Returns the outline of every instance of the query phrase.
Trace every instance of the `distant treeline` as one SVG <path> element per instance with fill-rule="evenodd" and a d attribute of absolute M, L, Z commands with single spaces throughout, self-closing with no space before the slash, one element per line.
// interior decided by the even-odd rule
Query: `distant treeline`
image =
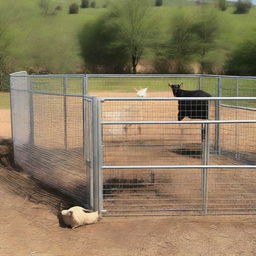
<path fill-rule="evenodd" d="M 30 73 L 124 73 L 200 73 L 246 75 L 256 75 L 256 10 L 249 0 L 239 0 L 233 3 L 222 0 L 207 1 L 165 0 L 88 0 L 66 1 L 64 6 L 63 1 L 53 0 L 25 0 L 18 3 L 14 0 L 6 1 L 0 0 L 0 90 L 8 90 L 9 84 L 8 73 L 19 70 L 26 70 Z"/>

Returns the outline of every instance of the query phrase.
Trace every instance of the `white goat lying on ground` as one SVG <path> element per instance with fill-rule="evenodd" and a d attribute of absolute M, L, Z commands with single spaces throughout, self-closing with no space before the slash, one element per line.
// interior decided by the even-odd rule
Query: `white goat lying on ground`
<path fill-rule="evenodd" d="M 79 226 L 84 225 L 93 224 L 97 222 L 99 217 L 99 215 L 97 211 L 95 212 L 90 212 L 90 210 L 77 206 L 71 208 L 67 210 L 62 210 L 61 213 L 63 220 L 65 224 L 72 227 L 73 229 Z"/>

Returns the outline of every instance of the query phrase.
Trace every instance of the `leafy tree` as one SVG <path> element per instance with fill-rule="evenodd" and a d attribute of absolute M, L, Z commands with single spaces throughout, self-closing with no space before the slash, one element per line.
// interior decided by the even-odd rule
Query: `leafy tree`
<path fill-rule="evenodd" d="M 96 8 L 96 2 L 94 1 L 92 1 L 90 5 L 91 8 Z"/>
<path fill-rule="evenodd" d="M 69 14 L 77 14 L 79 12 L 79 8 L 78 4 L 74 3 L 70 5 L 69 8 Z"/>
<path fill-rule="evenodd" d="M 201 68 L 201 72 L 210 72 L 213 64 L 211 53 L 217 48 L 217 37 L 219 33 L 219 28 L 218 17 L 213 10 L 202 6 L 199 13 L 187 12 L 183 10 L 179 11 L 171 20 L 171 28 L 169 37 L 163 44 L 160 50 L 157 51 L 156 66 L 162 69 L 164 65 L 168 68 L 170 72 L 179 73 L 185 73 L 190 72 L 191 65 L 194 63 L 199 63 Z"/>
<path fill-rule="evenodd" d="M 232 52 L 231 53 L 229 57 L 225 66 L 226 73 L 236 75 L 256 75 L 256 57 L 255 59 L 256 53 L 256 33 L 255 31 L 253 35 L 250 39 L 243 42 Z"/>
<path fill-rule="evenodd" d="M 226 0 L 217 0 L 217 6 L 221 11 L 225 11 L 227 8 L 227 4 Z"/>
<path fill-rule="evenodd" d="M 217 15 L 212 9 L 203 7 L 196 20 L 193 26 L 193 31 L 196 36 L 197 36 L 197 40 L 196 45 L 197 43 L 196 51 L 198 55 L 198 61 L 201 66 L 201 71 L 204 72 L 208 70 L 209 70 L 211 63 L 208 61 L 207 56 L 209 52 L 217 48 L 217 38 L 219 34 L 220 30 L 218 17 Z"/>
<path fill-rule="evenodd" d="M 88 8 L 89 6 L 89 0 L 81 0 L 81 8 Z"/>
<path fill-rule="evenodd" d="M 9 25 L 10 23 L 16 21 L 12 19 L 16 13 L 12 10 L 10 10 L 10 6 L 8 6 L 8 3 L 5 3 L 1 6 L 0 11 L 1 9 L 0 16 L 0 91 L 4 91 L 9 89 L 9 73 L 11 70 L 9 62 L 10 60 L 10 46 L 12 42 L 11 34 L 10 32 Z M 14 1 L 13 4 L 15 3 Z"/>
<path fill-rule="evenodd" d="M 173 17 L 172 24 L 171 38 L 168 44 L 168 48 L 167 55 L 170 59 L 174 61 L 173 71 L 180 73 L 185 73 L 188 69 L 188 64 L 195 58 L 195 54 L 198 46 L 197 42 L 197 38 L 193 30 L 194 28 L 193 22 L 191 18 L 184 13 L 179 13 Z"/>
<path fill-rule="evenodd" d="M 238 0 L 235 4 L 235 9 L 234 14 L 243 14 L 248 13 L 250 9 L 252 6 L 252 4 L 250 0 Z"/>
<path fill-rule="evenodd" d="M 151 13 L 149 2 L 146 0 L 123 0 L 112 8 L 111 13 L 112 18 L 114 23 L 117 28 L 118 34 L 118 39 L 116 43 L 119 44 L 124 45 L 127 52 L 130 57 L 130 61 L 132 68 L 132 73 L 136 73 L 138 64 L 147 49 L 151 47 L 156 39 L 156 23 Z"/>
<path fill-rule="evenodd" d="M 156 53 L 156 57 L 154 65 L 157 72 L 164 73 L 169 73 L 167 72 L 176 73 L 186 73 L 190 71 L 190 67 L 191 63 L 195 61 L 198 56 L 198 37 L 194 30 L 195 24 L 195 18 L 191 13 L 181 10 L 173 16 L 171 20 L 171 28 L 169 33 L 166 39 L 161 43 L 157 49 Z"/>
<path fill-rule="evenodd" d="M 162 6 L 163 4 L 163 0 L 155 0 L 155 6 Z"/>
<path fill-rule="evenodd" d="M 59 5 L 54 7 L 54 2 L 51 0 L 39 0 L 39 2 L 38 3 L 43 15 L 47 16 L 48 15 L 56 15 L 57 11 L 60 11 L 61 10 L 61 6 Z"/>
<path fill-rule="evenodd" d="M 0 29 L 0 91 L 3 91 L 8 89 L 9 88 L 8 83 L 9 83 L 8 74 L 10 69 L 8 63 L 8 40 L 3 33 L 5 31 L 2 29 Z"/>
<path fill-rule="evenodd" d="M 111 18 L 110 14 L 106 14 L 91 24 L 84 27 L 79 35 L 79 39 L 81 51 L 81 56 L 83 57 L 86 67 L 90 72 L 99 73 L 122 73 L 126 72 L 127 64 L 129 60 L 129 56 L 125 49 L 125 45 L 119 42 L 117 44 L 118 38 L 118 28 L 111 22 Z"/>

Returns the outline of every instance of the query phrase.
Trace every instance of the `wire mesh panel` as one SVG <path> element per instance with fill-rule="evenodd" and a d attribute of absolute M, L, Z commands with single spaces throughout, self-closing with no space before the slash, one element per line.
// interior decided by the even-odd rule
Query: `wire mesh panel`
<path fill-rule="evenodd" d="M 233 168 L 231 169 L 212 169 L 208 171 L 208 214 L 256 214 L 256 169 L 239 169 Z"/>
<path fill-rule="evenodd" d="M 232 97 L 255 97 L 256 95 L 256 78 L 254 77 L 249 78 L 243 77 L 225 77 L 221 78 L 221 84 L 220 86 L 221 96 Z M 223 105 L 227 107 L 231 107 L 243 109 L 250 109 L 256 110 L 256 101 L 251 101 L 241 100 L 239 101 L 223 101 L 222 104 Z"/>
<path fill-rule="evenodd" d="M 216 171 L 209 168 L 191 169 L 191 166 L 202 165 L 255 165 L 256 153 L 255 128 L 256 112 L 250 111 L 242 114 L 241 109 L 231 109 L 229 114 L 223 106 L 218 109 L 218 118 L 216 114 L 216 106 L 219 99 L 211 98 L 207 101 L 209 105 L 207 119 L 211 123 L 204 123 L 200 118 L 201 111 L 195 113 L 197 118 L 192 120 L 187 115 L 182 121 L 178 122 L 179 98 L 151 99 L 112 98 L 103 98 L 102 103 L 102 134 L 103 162 L 104 166 L 103 179 L 104 211 L 106 216 L 127 215 L 155 215 L 178 214 L 208 214 L 208 202 L 213 206 L 212 195 L 218 194 L 211 188 L 217 179 L 222 179 L 221 168 Z M 195 104 L 202 104 L 202 100 L 183 99 L 185 106 L 185 111 L 188 111 L 187 106 L 194 109 L 191 111 L 198 111 L 198 106 L 193 108 Z M 177 168 L 164 169 L 160 166 L 177 166 Z M 218 131 L 218 142 L 216 146 L 216 131 Z M 212 179 L 213 173 L 221 175 Z M 225 213 L 220 206 L 219 212 Z M 234 120 L 229 123 L 224 123 L 229 120 Z M 251 123 L 244 123 L 247 119 Z M 147 169 L 147 165 L 153 167 Z M 229 169 L 226 173 L 232 173 Z M 227 169 L 223 168 L 224 174 Z M 215 120 L 221 122 L 216 124 Z M 240 146 L 242 142 L 244 147 Z M 217 145 L 219 149 L 215 150 Z"/>
<path fill-rule="evenodd" d="M 243 213 L 254 213 L 254 184 L 254 179 L 256 152 L 256 98 L 232 98 L 239 96 L 254 96 L 255 78 L 199 75 L 64 75 L 29 76 L 25 72 L 19 72 L 11 75 L 12 118 L 15 160 L 23 169 L 44 183 L 72 198 L 75 203 L 82 205 L 88 204 L 95 209 L 111 216 L 126 215 L 153 215 Z M 207 93 L 204 99 L 199 95 L 189 95 L 174 97 L 173 92 L 168 84 L 181 84 L 182 90 L 203 90 Z"/>
<path fill-rule="evenodd" d="M 199 87 L 200 79 L 200 75 L 87 75 L 88 83 L 88 95 L 92 95 L 100 97 L 137 97 L 137 91 L 143 88 L 147 88 L 147 97 L 169 97 L 173 96 L 173 95 L 167 83 L 174 84 L 179 84 L 183 83 L 183 88 L 190 90 L 197 90 Z M 206 91 L 212 90 L 205 87 Z"/>
<path fill-rule="evenodd" d="M 83 153 L 83 97 L 80 95 L 83 87 L 83 77 L 68 78 L 64 76 L 37 76 L 15 77 L 12 88 L 12 97 L 14 97 L 12 104 L 14 135 L 15 157 L 16 163 L 33 176 L 45 184 L 72 198 L 76 202 L 83 205 L 87 203 L 86 193 L 87 191 L 86 176 L 84 168 Z M 29 139 L 19 139 L 26 136 L 20 136 L 18 131 L 23 129 L 24 125 L 26 126 L 25 132 L 29 135 Z M 26 87 L 21 87 L 20 82 L 24 82 L 26 78 Z M 73 91 L 72 97 L 66 93 L 70 90 Z M 19 101 L 17 106 L 17 99 Z"/>
<path fill-rule="evenodd" d="M 133 169 L 129 170 L 117 169 L 105 169 L 104 172 L 103 194 L 104 200 L 104 208 L 106 211 L 106 216 L 128 215 L 155 215 L 194 214 L 198 214 L 202 213 L 203 209 L 201 186 L 201 169 L 179 169 L 175 170 L 155 169 Z"/>
<path fill-rule="evenodd" d="M 84 98 L 84 153 L 85 167 L 86 175 L 87 193 L 90 197 L 90 206 L 93 206 L 94 202 L 93 181 L 93 123 L 92 125 L 93 120 L 93 116 L 92 108 L 93 108 L 92 104 L 92 99 L 88 97 Z"/>

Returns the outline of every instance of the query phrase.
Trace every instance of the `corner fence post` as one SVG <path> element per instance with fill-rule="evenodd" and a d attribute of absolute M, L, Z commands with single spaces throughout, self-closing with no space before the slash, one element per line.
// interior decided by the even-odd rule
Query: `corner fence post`
<path fill-rule="evenodd" d="M 33 85 L 29 76 L 27 76 L 27 85 L 29 92 L 29 104 L 30 112 L 29 110 L 30 119 L 29 117 L 30 123 L 30 127 L 29 140 L 29 144 L 32 146 L 34 146 L 35 141 L 34 138 L 34 109 L 33 92 Z"/>
<path fill-rule="evenodd" d="M 64 80 L 63 83 L 63 93 L 64 99 L 63 103 L 64 105 L 63 104 L 64 112 L 64 148 L 67 149 L 67 96 L 66 98 L 67 90 L 68 82 L 68 78 L 65 76 L 63 80 Z"/>
<path fill-rule="evenodd" d="M 103 207 L 103 193 L 102 172 L 102 167 L 101 169 L 102 164 L 101 135 L 101 103 L 100 101 L 96 96 L 92 97 L 92 117 L 93 149 L 93 183 L 94 205 L 94 209 L 95 211 L 99 211 L 100 216 L 101 215 Z"/>
<path fill-rule="evenodd" d="M 215 127 L 215 139 L 214 148 L 217 155 L 219 155 L 221 154 L 220 143 L 220 124 L 216 124 Z M 220 120 L 220 106 L 221 102 L 220 100 L 216 100 L 215 103 L 215 120 Z M 218 77 L 218 92 L 217 90 L 218 97 L 221 97 L 222 95 L 222 78 L 220 77 Z"/>

